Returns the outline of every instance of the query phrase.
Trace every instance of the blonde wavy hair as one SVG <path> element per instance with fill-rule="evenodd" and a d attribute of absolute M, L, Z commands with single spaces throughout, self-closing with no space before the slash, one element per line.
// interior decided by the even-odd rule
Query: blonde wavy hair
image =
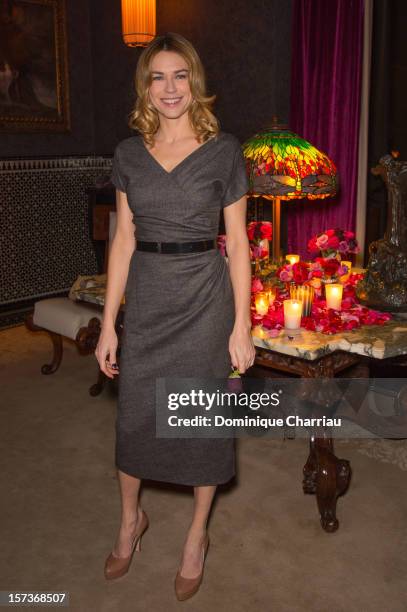
<path fill-rule="evenodd" d="M 203 142 L 217 135 L 220 129 L 219 122 L 212 112 L 212 108 L 216 95 L 208 96 L 206 92 L 206 82 L 204 69 L 201 61 L 195 49 L 189 41 L 179 34 L 170 32 L 162 36 L 157 37 L 143 50 L 138 61 L 134 81 L 137 99 L 129 117 L 129 127 L 142 133 L 146 142 L 151 146 L 154 142 L 154 137 L 159 127 L 159 115 L 149 99 L 149 89 L 152 79 L 150 66 L 153 59 L 160 51 L 174 51 L 183 57 L 189 68 L 189 82 L 192 95 L 192 101 L 188 110 L 189 119 L 192 127 L 199 141 Z"/>

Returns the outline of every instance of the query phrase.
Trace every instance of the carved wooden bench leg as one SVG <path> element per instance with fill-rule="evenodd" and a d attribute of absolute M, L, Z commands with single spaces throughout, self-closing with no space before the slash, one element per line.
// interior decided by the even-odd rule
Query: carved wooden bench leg
<path fill-rule="evenodd" d="M 81 354 L 86 355 L 93 353 L 96 348 L 101 331 L 100 319 L 93 317 L 89 321 L 87 326 L 79 329 L 76 339 L 76 342 L 78 349 Z M 102 392 L 108 378 L 99 368 L 97 382 L 92 385 L 89 390 L 89 394 L 93 397 L 97 396 Z"/>
<path fill-rule="evenodd" d="M 46 332 L 50 336 L 53 346 L 53 355 L 51 363 L 42 365 L 41 370 L 42 374 L 47 375 L 52 374 L 56 372 L 60 366 L 62 360 L 63 352 L 63 345 L 62 336 L 46 329 L 35 325 L 33 322 L 33 316 L 31 313 L 25 320 L 25 324 L 27 328 L 31 331 L 35 332 L 40 331 Z"/>
<path fill-rule="evenodd" d="M 303 487 L 304 493 L 316 493 L 318 507 L 320 515 L 321 524 L 324 530 L 330 533 L 334 532 L 338 529 L 339 525 L 336 515 L 337 498 L 345 492 L 349 486 L 351 475 L 350 462 L 346 460 L 337 458 L 334 453 L 332 437 L 316 437 L 312 436 L 310 442 L 310 453 L 303 470 L 304 476 Z"/>

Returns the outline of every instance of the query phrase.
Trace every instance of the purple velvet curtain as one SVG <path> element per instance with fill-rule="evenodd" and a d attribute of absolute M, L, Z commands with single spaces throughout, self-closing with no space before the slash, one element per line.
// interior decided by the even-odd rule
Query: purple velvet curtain
<path fill-rule="evenodd" d="M 328 154 L 337 166 L 341 191 L 336 198 L 312 201 L 304 199 L 293 202 L 282 202 L 287 208 L 288 252 L 299 253 L 303 256 L 307 255 L 307 242 L 313 235 L 326 229 L 338 227 L 355 231 L 358 163 L 358 145 L 363 43 L 363 22 L 364 0 L 294 0 L 293 10 L 291 100 L 290 128 L 318 148 Z"/>

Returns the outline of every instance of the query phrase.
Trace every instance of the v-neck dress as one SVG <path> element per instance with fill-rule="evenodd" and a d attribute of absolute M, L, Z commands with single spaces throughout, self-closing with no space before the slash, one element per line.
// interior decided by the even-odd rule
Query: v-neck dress
<path fill-rule="evenodd" d="M 229 481 L 235 474 L 235 446 L 233 438 L 165 438 L 156 436 L 155 392 L 157 377 L 173 377 L 226 378 L 232 369 L 228 345 L 235 319 L 234 298 L 228 266 L 217 248 L 205 252 L 185 254 L 162 254 L 135 250 L 131 257 L 125 293 L 125 309 L 121 347 L 115 458 L 117 468 L 127 474 L 140 478 L 187 485 L 215 485 Z M 130 137 L 116 147 L 113 160 L 112 181 L 116 188 L 126 193 L 136 229 L 135 237 L 141 241 L 184 242 L 216 239 L 221 209 L 240 199 L 248 191 L 248 181 L 242 151 L 237 137 L 222 131 L 196 149 L 170 171 L 165 170 L 146 147 L 141 135 Z"/>

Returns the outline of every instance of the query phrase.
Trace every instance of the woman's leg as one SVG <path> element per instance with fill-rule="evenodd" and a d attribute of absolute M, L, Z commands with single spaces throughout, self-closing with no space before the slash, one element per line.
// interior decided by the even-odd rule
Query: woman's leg
<path fill-rule="evenodd" d="M 119 557 L 126 557 L 130 555 L 131 551 L 131 545 L 135 534 L 138 530 L 142 516 L 141 507 L 139 503 L 139 493 L 141 480 L 118 470 L 117 470 L 120 488 L 121 500 L 121 523 L 115 546 L 113 550 L 114 554 Z"/>
<path fill-rule="evenodd" d="M 193 517 L 187 535 L 184 546 L 181 568 L 181 573 L 184 578 L 194 578 L 199 574 L 202 568 L 202 545 L 206 534 L 207 522 L 212 503 L 216 490 L 216 486 L 196 486 L 194 489 L 194 508 Z"/>

